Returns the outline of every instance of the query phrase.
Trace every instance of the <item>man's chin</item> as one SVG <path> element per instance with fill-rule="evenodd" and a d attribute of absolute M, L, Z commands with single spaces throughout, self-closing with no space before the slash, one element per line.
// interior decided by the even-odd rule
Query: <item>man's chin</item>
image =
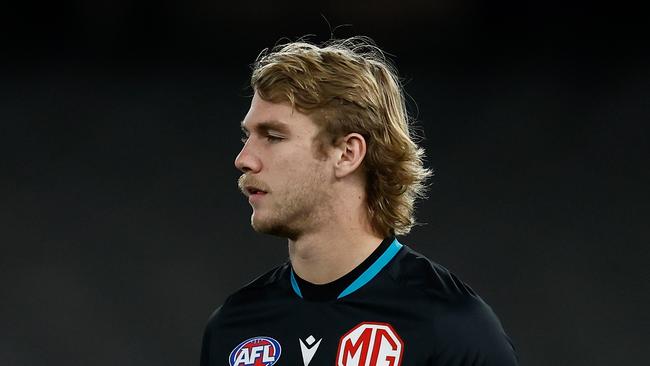
<path fill-rule="evenodd" d="M 283 223 L 279 222 L 274 222 L 257 217 L 253 214 L 251 218 L 251 225 L 253 229 L 257 232 L 280 237 L 292 239 L 297 236 L 296 230 L 292 229 L 287 225 Z"/>

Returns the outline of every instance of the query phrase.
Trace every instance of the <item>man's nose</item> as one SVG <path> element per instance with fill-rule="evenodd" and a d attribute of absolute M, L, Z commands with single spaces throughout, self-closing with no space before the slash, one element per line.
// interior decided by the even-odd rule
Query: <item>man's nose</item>
<path fill-rule="evenodd" d="M 256 173 L 260 171 L 262 165 L 260 159 L 251 147 L 248 141 L 236 157 L 234 162 L 237 169 L 245 173 Z"/>

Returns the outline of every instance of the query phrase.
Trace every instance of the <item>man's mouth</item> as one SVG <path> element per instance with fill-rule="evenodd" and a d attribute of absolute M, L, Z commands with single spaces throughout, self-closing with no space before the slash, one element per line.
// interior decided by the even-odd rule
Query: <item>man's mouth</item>
<path fill-rule="evenodd" d="M 259 195 L 266 194 L 267 192 L 257 188 L 256 187 L 248 186 L 247 188 L 246 186 L 246 191 L 247 191 L 249 195 Z"/>
<path fill-rule="evenodd" d="M 238 181 L 238 186 L 241 192 L 246 196 L 250 198 L 256 198 L 261 197 L 268 194 L 267 186 L 253 177 L 246 175 L 241 175 Z"/>

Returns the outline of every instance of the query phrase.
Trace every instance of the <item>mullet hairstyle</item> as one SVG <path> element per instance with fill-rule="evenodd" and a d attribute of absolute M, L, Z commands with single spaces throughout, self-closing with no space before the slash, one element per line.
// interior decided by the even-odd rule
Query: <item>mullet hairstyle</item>
<path fill-rule="evenodd" d="M 317 137 L 319 152 L 323 153 L 325 147 L 334 145 L 338 139 L 350 133 L 359 133 L 366 139 L 367 151 L 362 166 L 366 178 L 367 214 L 373 229 L 382 236 L 407 234 L 415 224 L 414 203 L 416 199 L 424 197 L 426 179 L 433 173 L 423 166 L 424 151 L 414 141 L 409 127 L 410 121 L 406 108 L 403 89 L 395 71 L 380 49 L 368 37 L 355 37 L 341 40 L 331 40 L 319 46 L 301 40 L 276 46 L 269 52 L 267 48 L 260 54 L 253 65 L 251 87 L 264 100 L 276 103 L 287 103 L 302 113 L 309 115 L 322 130 Z"/>

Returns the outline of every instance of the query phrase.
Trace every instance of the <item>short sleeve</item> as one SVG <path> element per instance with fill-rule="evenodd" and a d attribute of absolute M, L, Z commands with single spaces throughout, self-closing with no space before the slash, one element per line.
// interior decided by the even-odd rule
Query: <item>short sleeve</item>
<path fill-rule="evenodd" d="M 202 340 L 200 359 L 200 366 L 209 366 L 211 363 L 211 348 L 213 335 L 212 332 L 212 325 L 219 315 L 222 307 L 218 307 L 212 314 L 209 319 L 205 328 Z"/>
<path fill-rule="evenodd" d="M 432 366 L 518 366 L 518 360 L 513 343 L 504 330 L 499 320 L 490 307 L 477 296 L 466 296 L 461 300 L 455 301 L 444 309 L 436 320 L 434 327 L 435 337 L 433 347 L 435 352 Z"/>

